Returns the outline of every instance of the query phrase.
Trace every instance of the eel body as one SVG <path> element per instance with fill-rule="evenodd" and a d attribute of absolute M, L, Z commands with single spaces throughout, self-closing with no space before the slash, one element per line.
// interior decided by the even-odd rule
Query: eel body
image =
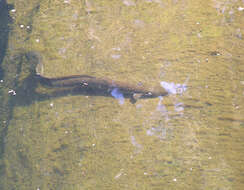
<path fill-rule="evenodd" d="M 102 92 L 106 94 L 109 94 L 113 96 L 113 92 L 117 91 L 116 92 L 121 94 L 125 97 L 129 97 L 133 101 L 134 101 L 139 98 L 151 98 L 160 96 L 164 96 L 168 94 L 168 92 L 161 87 L 155 88 L 151 90 L 149 88 L 142 85 L 141 86 L 137 85 L 133 85 L 128 83 L 116 81 L 109 79 L 101 78 L 97 78 L 92 76 L 84 75 L 77 75 L 55 78 L 48 78 L 41 75 L 36 75 L 36 77 L 41 85 L 51 88 L 74 88 L 78 89 L 85 90 L 95 93 L 98 92 Z"/>
<path fill-rule="evenodd" d="M 132 102 L 135 102 L 139 98 L 150 98 L 167 95 L 168 93 L 164 88 L 160 86 L 153 88 L 147 87 L 143 85 L 135 85 L 124 82 L 115 81 L 110 79 L 104 78 L 99 78 L 91 76 L 85 75 L 78 75 L 68 76 L 56 78 L 49 78 L 36 73 L 36 71 L 33 71 L 35 78 L 39 83 L 45 87 L 54 88 L 67 88 L 71 90 L 74 89 L 89 92 L 88 94 L 94 95 L 101 94 L 108 96 L 112 96 L 116 97 L 116 94 L 122 95 L 124 97 L 131 98 Z M 36 52 L 28 52 L 26 55 L 27 59 L 31 62 L 34 67 L 41 63 L 41 55 Z"/>

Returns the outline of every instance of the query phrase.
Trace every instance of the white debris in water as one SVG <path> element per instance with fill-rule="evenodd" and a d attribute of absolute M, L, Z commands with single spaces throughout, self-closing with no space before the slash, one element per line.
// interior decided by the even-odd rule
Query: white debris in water
<path fill-rule="evenodd" d="M 16 93 L 15 91 L 11 89 L 11 90 L 8 91 L 8 93 L 14 95 L 15 97 Z"/>
<path fill-rule="evenodd" d="M 159 101 L 157 107 L 157 111 L 159 111 L 163 113 L 167 112 L 165 105 L 162 103 L 163 99 L 163 97 L 161 96 L 159 96 Z"/>
<path fill-rule="evenodd" d="M 67 50 L 67 49 L 63 47 L 58 50 L 59 54 L 65 54 Z"/>
<path fill-rule="evenodd" d="M 54 104 L 53 103 L 52 101 L 50 104 L 50 105 L 52 108 Z"/>
<path fill-rule="evenodd" d="M 116 47 L 112 48 L 112 50 L 120 51 L 122 49 L 119 47 Z"/>
<path fill-rule="evenodd" d="M 242 33 L 240 28 L 239 27 L 236 31 L 236 36 L 241 39 L 242 39 Z"/>
<path fill-rule="evenodd" d="M 163 126 L 158 125 L 160 126 L 152 127 L 152 128 L 147 130 L 146 133 L 148 136 L 155 136 L 163 140 L 164 139 L 166 138 L 166 134 L 167 132 L 165 127 Z"/>
<path fill-rule="evenodd" d="M 238 7 L 238 11 L 243 11 L 244 9 L 244 7 Z"/>
<path fill-rule="evenodd" d="M 178 180 L 175 178 L 172 180 L 176 182 Z"/>
<path fill-rule="evenodd" d="M 199 33 L 196 35 L 200 38 L 202 38 L 202 35 Z"/>
<path fill-rule="evenodd" d="M 145 24 L 142 20 L 136 19 L 134 21 L 134 25 L 137 27 L 141 28 L 145 26 Z"/>
<path fill-rule="evenodd" d="M 26 26 L 27 29 L 30 29 L 30 26 Z"/>
<path fill-rule="evenodd" d="M 64 0 L 64 3 L 68 4 L 69 2 L 70 4 L 70 0 Z"/>
<path fill-rule="evenodd" d="M 177 103 L 174 105 L 175 111 L 180 112 L 182 112 L 184 109 L 183 105 L 184 107 L 183 103 Z"/>
<path fill-rule="evenodd" d="M 123 4 L 127 6 L 135 6 L 136 5 L 134 1 L 132 0 L 123 0 Z"/>
<path fill-rule="evenodd" d="M 16 11 L 16 9 L 12 9 L 11 12 L 15 13 Z"/>
<path fill-rule="evenodd" d="M 144 106 L 141 104 L 137 104 L 136 107 L 138 109 L 142 108 Z"/>
<path fill-rule="evenodd" d="M 118 54 L 117 54 L 113 54 L 110 56 L 114 59 L 118 59 L 122 56 Z"/>
<path fill-rule="evenodd" d="M 36 39 L 36 42 L 39 43 L 41 41 L 38 39 Z"/>
<path fill-rule="evenodd" d="M 21 23 L 20 28 L 24 28 L 24 25 L 22 24 Z"/>
<path fill-rule="evenodd" d="M 164 81 L 160 82 L 161 86 L 170 94 L 182 94 L 185 90 L 186 92 L 187 88 L 185 84 L 176 84 L 172 82 L 167 82 Z"/>
<path fill-rule="evenodd" d="M 124 173 L 124 169 L 121 169 L 118 174 L 113 178 L 115 179 L 119 179 L 117 178 L 121 177 L 122 174 L 126 175 Z"/>
<path fill-rule="evenodd" d="M 135 137 L 133 136 L 131 136 L 131 141 L 132 145 L 136 147 L 136 151 L 137 153 L 141 152 L 142 146 L 142 145 L 137 142 Z"/>
<path fill-rule="evenodd" d="M 0 83 L 3 83 L 3 80 L 0 80 Z"/>
<path fill-rule="evenodd" d="M 230 10 L 229 13 L 229 15 L 233 15 L 234 14 L 234 10 Z"/>
<path fill-rule="evenodd" d="M 162 1 L 160 0 L 145 0 L 145 2 L 150 3 L 157 3 L 162 4 Z"/>

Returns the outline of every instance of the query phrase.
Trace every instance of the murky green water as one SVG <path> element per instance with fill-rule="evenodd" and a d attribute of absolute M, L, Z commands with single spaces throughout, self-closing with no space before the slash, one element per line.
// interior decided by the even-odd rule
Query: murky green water
<path fill-rule="evenodd" d="M 239 0 L 115 0 L 55 0 L 51 1 L 45 0 L 8 0 L 7 3 L 14 5 L 8 12 L 14 23 L 10 25 L 11 30 L 8 35 L 8 44 L 1 68 L 4 74 L 0 84 L 0 118 L 1 126 L 0 189 L 7 190 L 11 189 L 68 190 L 123 189 L 140 190 L 183 189 L 240 190 L 244 188 L 244 54 L 244 1 Z M 142 99 L 133 104 L 127 99 L 122 103 L 116 99 L 104 96 L 64 95 L 57 97 L 47 96 L 43 99 L 38 93 L 49 93 L 40 86 L 30 86 L 29 72 L 31 65 L 23 55 L 29 51 L 35 51 L 41 53 L 43 60 L 37 71 L 47 77 L 57 77 L 84 74 L 136 84 L 140 83 L 152 86 L 161 84 L 170 91 L 169 95 L 162 98 Z"/>

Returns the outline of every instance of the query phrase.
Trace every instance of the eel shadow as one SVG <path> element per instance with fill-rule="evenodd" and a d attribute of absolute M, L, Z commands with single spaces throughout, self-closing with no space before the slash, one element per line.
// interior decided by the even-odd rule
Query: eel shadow
<path fill-rule="evenodd" d="M 12 18 L 10 17 L 9 12 L 12 8 L 13 10 L 13 5 L 9 4 L 6 3 L 6 0 L 1 0 L 0 3 L 0 39 L 0 79 L 2 79 L 4 75 L 4 73 L 2 67 L 2 63 L 8 47 L 8 38 L 10 30 L 10 26 L 9 26 L 12 22 Z"/>

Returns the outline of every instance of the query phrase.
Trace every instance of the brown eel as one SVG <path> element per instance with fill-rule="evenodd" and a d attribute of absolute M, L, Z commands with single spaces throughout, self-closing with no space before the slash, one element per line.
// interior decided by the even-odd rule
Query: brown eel
<path fill-rule="evenodd" d="M 162 87 L 158 87 L 151 89 L 142 85 L 135 85 L 124 82 L 115 81 L 110 79 L 93 77 L 94 76 L 82 75 L 77 75 L 69 76 L 54 78 L 48 78 L 38 74 L 35 74 L 35 78 L 39 83 L 45 87 L 58 88 L 68 88 L 75 89 L 73 88 L 79 89 L 84 91 L 88 91 L 92 94 L 99 92 L 116 98 L 116 94 L 120 93 L 119 94 L 126 98 L 130 98 L 131 102 L 135 102 L 139 98 L 150 98 L 167 95 L 169 93 Z M 28 59 L 36 64 L 41 62 L 41 58 L 39 54 L 35 52 L 30 52 L 26 55 Z"/>

